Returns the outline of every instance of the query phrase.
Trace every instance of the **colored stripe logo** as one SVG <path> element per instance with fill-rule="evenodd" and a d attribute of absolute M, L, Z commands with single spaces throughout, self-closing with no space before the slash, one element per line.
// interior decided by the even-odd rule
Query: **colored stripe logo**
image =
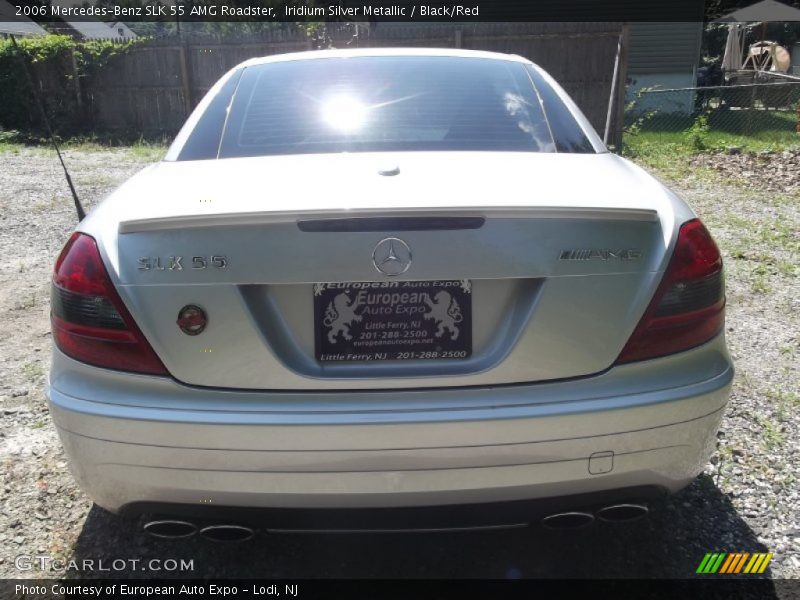
<path fill-rule="evenodd" d="M 696 571 L 697 574 L 760 574 L 764 573 L 772 558 L 774 553 L 744 553 L 706 553 Z"/>

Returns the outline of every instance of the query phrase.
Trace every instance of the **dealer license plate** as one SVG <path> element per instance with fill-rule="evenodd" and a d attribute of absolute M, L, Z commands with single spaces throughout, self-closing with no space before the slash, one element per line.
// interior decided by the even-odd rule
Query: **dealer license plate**
<path fill-rule="evenodd" d="M 467 280 L 441 280 L 434 281 L 353 282 L 333 283 L 319 283 L 314 285 L 314 307 L 316 340 L 315 349 L 317 360 L 329 362 L 466 359 L 472 353 L 472 307 L 471 282 Z"/>

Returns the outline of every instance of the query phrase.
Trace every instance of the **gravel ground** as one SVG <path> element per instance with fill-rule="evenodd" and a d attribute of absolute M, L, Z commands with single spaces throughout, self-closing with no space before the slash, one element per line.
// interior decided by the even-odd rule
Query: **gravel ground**
<path fill-rule="evenodd" d="M 63 559 L 170 558 L 194 560 L 192 572 L 180 574 L 208 577 L 526 577 L 537 576 L 650 577 L 688 577 L 707 551 L 774 551 L 769 577 L 800 578 L 799 422 L 793 415 L 800 407 L 797 388 L 800 345 L 800 207 L 796 184 L 774 193 L 756 175 L 732 187 L 700 175 L 673 183 L 687 197 L 716 236 L 726 259 L 729 301 L 727 334 L 738 369 L 732 397 L 719 436 L 718 449 L 702 475 L 687 489 L 660 505 L 648 519 L 627 525 L 598 524 L 577 534 L 522 530 L 442 534 L 271 535 L 223 550 L 205 541 L 157 542 L 141 534 L 136 523 L 124 522 L 92 505 L 73 482 L 45 403 L 44 386 L 49 359 L 48 282 L 54 260 L 74 223 L 74 212 L 55 158 L 42 148 L 0 152 L 0 366 L 0 459 L 4 465 L 0 511 L 0 577 L 42 577 L 38 570 L 19 572 L 14 565 L 18 555 L 47 555 Z M 65 153 L 78 189 L 89 207 L 146 163 L 147 159 L 127 150 L 71 151 Z M 765 173 L 779 166 L 780 154 L 758 160 Z M 170 575 L 147 568 L 126 573 L 133 576 Z"/>

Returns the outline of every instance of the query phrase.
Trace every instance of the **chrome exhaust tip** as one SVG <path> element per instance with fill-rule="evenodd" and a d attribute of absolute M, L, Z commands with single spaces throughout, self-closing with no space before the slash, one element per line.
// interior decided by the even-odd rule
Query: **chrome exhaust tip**
<path fill-rule="evenodd" d="M 646 516 L 649 512 L 649 508 L 645 505 L 627 503 L 629 504 L 619 504 L 607 506 L 597 511 L 597 518 L 606 522 L 613 522 L 617 523 L 634 521 Z"/>
<path fill-rule="evenodd" d="M 255 535 L 255 531 L 249 527 L 231 524 L 224 524 L 222 525 L 212 525 L 202 528 L 199 533 L 201 537 L 210 541 L 217 542 L 243 542 L 252 539 Z"/>
<path fill-rule="evenodd" d="M 197 533 L 198 529 L 196 525 L 190 522 L 178 520 L 166 520 L 157 520 L 146 522 L 143 527 L 144 532 L 151 536 L 160 539 L 179 539 L 191 537 Z"/>
<path fill-rule="evenodd" d="M 545 528 L 553 530 L 561 530 L 578 529 L 589 526 L 594 522 L 595 518 L 592 514 L 584 512 L 566 512 L 562 513 L 558 513 L 547 516 L 542 519 L 541 523 Z"/>

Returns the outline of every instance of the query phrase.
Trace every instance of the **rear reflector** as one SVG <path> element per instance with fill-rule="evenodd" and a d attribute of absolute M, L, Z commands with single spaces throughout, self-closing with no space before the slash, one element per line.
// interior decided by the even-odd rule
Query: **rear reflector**
<path fill-rule="evenodd" d="M 722 259 L 716 244 L 700 220 L 696 219 L 686 223 L 681 227 L 674 252 L 663 278 L 649 306 L 617 360 L 616 364 L 648 359 L 684 351 L 709 341 L 723 329 L 725 298 Z"/>
<path fill-rule="evenodd" d="M 118 295 L 103 264 L 95 240 L 86 234 L 74 233 L 62 251 L 56 263 L 51 290 L 51 320 L 54 342 L 61 351 L 74 359 L 96 366 L 145 374 L 168 375 L 167 371 L 137 326 Z"/>

